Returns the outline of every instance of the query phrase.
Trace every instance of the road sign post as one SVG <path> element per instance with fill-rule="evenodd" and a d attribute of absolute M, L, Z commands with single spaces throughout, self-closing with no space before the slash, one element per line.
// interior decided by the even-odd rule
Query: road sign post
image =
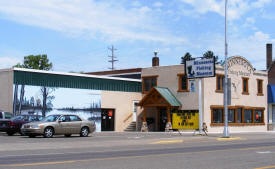
<path fill-rule="evenodd" d="M 228 70 L 227 57 L 228 53 L 227 49 L 228 51 L 227 36 L 227 0 L 225 0 L 225 67 L 224 65 L 225 73 L 225 78 L 224 82 L 225 80 L 224 97 L 224 128 L 223 137 L 227 138 L 230 137 L 228 127 L 228 79 L 227 74 L 228 72 L 227 68 Z"/>
<path fill-rule="evenodd" d="M 202 99 L 202 82 L 201 78 L 212 77 L 216 76 L 215 75 L 215 59 L 214 57 L 212 58 L 199 58 L 191 60 L 186 60 L 185 63 L 185 72 L 188 79 L 194 79 L 198 78 L 199 94 L 198 98 L 199 102 L 199 134 L 202 134 L 203 122 L 203 118 Z"/>

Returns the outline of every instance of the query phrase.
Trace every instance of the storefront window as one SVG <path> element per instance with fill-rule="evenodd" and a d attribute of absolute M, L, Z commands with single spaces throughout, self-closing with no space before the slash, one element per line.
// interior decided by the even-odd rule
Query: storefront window
<path fill-rule="evenodd" d="M 188 80 L 185 74 L 178 74 L 179 78 L 179 87 L 178 91 L 181 92 L 188 92 Z"/>
<path fill-rule="evenodd" d="M 148 92 L 150 89 L 156 86 L 157 86 L 157 76 L 154 76 L 150 77 L 144 77 L 142 78 L 143 92 L 144 93 Z"/>
<path fill-rule="evenodd" d="M 255 113 L 254 117 L 255 121 L 253 122 L 258 123 L 263 123 L 263 111 L 261 110 L 255 110 L 255 111 L 254 115 Z"/>
<path fill-rule="evenodd" d="M 151 88 L 156 86 L 156 77 L 152 77 L 151 80 Z"/>
<path fill-rule="evenodd" d="M 237 119 L 236 123 L 242 123 L 242 108 L 238 108 L 237 111 Z"/>
<path fill-rule="evenodd" d="M 262 96 L 263 94 L 263 84 L 262 86 L 263 80 L 257 79 L 257 88 L 258 92 L 257 95 L 260 96 L 258 95 Z"/>
<path fill-rule="evenodd" d="M 243 90 L 242 94 L 249 94 L 248 84 L 248 80 L 250 79 L 244 77 L 242 78 L 243 82 Z"/>
<path fill-rule="evenodd" d="M 144 84 L 145 90 L 145 91 L 149 91 L 150 89 L 150 79 L 144 79 L 144 82 L 145 86 Z"/>
<path fill-rule="evenodd" d="M 182 76 L 181 79 L 182 83 L 181 84 L 181 89 L 183 90 L 187 90 L 187 80 L 186 76 Z"/>
<path fill-rule="evenodd" d="M 223 92 L 223 85 L 224 75 L 216 75 L 216 92 Z"/>
<path fill-rule="evenodd" d="M 253 117 L 253 111 L 250 109 L 245 109 L 244 112 L 244 123 L 252 123 Z"/>
<path fill-rule="evenodd" d="M 234 123 L 235 121 L 235 110 L 233 109 L 229 109 L 228 112 L 228 122 L 230 123 Z"/>
<path fill-rule="evenodd" d="M 229 106 L 228 111 L 228 123 L 233 126 L 236 125 L 260 125 L 264 125 L 264 112 L 265 108 L 263 107 L 247 107 L 239 105 L 237 106 Z M 224 123 L 224 110 L 223 106 L 215 105 L 214 105 L 210 107 L 212 116 L 211 118 L 212 120 L 212 125 L 216 125 L 219 126 Z"/>
<path fill-rule="evenodd" d="M 214 109 L 213 112 L 213 123 L 223 123 L 223 109 Z"/>

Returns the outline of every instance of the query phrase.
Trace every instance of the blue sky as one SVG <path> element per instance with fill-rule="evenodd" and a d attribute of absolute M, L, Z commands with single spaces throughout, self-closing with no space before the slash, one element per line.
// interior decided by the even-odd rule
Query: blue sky
<path fill-rule="evenodd" d="M 46 54 L 53 63 L 53 70 L 66 72 L 71 71 L 100 71 L 107 70 L 111 65 L 106 57 L 112 53 L 106 48 L 112 45 L 116 48 L 115 54 L 119 62 L 115 62 L 115 68 L 120 69 L 138 67 L 150 67 L 154 51 L 159 51 L 160 65 L 171 65 L 180 63 L 180 57 L 189 52 L 195 57 L 200 57 L 206 50 L 211 50 L 222 59 L 224 58 L 224 0 L 170 0 L 154 1 L 142 0 L 138 1 L 130 0 L 49 0 L 40 1 L 34 0 L 0 0 L 0 68 L 8 68 L 19 62 L 23 61 L 24 56 L 32 54 Z M 275 0 L 228 0 L 228 34 L 229 56 L 240 55 L 248 59 L 256 69 L 265 69 L 265 47 L 266 43 L 275 43 Z"/>

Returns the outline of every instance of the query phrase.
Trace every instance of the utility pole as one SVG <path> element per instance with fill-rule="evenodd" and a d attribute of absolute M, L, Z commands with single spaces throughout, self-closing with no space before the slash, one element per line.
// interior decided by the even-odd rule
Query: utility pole
<path fill-rule="evenodd" d="M 114 55 L 114 51 L 118 49 L 115 49 L 115 47 L 114 49 L 113 44 L 111 48 L 108 47 L 109 50 L 111 50 L 112 54 L 111 56 L 107 56 L 111 58 L 111 60 L 107 61 L 112 63 L 112 67 L 108 69 L 114 70 L 115 69 L 114 66 L 114 62 L 119 61 L 115 59 L 116 57 Z"/>
<path fill-rule="evenodd" d="M 225 69 L 224 90 L 224 128 L 223 137 L 227 138 L 230 137 L 229 131 L 228 128 L 228 96 L 228 79 L 227 75 L 228 71 L 227 58 L 228 52 L 227 35 L 227 0 L 225 0 L 225 64 L 224 69 Z"/>

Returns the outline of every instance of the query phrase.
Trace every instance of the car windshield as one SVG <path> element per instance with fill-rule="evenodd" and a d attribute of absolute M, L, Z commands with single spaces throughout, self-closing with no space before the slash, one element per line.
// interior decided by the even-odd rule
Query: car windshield
<path fill-rule="evenodd" d="M 11 119 L 13 116 L 11 113 L 7 112 L 5 112 L 5 118 L 7 119 Z"/>
<path fill-rule="evenodd" d="M 33 115 L 28 117 L 28 121 L 41 121 L 40 117 L 42 116 L 37 115 Z"/>
<path fill-rule="evenodd" d="M 53 122 L 57 120 L 61 115 L 52 115 L 48 116 L 44 119 L 42 120 L 45 122 Z"/>
<path fill-rule="evenodd" d="M 24 119 L 24 116 L 22 115 L 20 116 L 16 116 L 11 119 L 12 120 L 20 120 Z"/>

